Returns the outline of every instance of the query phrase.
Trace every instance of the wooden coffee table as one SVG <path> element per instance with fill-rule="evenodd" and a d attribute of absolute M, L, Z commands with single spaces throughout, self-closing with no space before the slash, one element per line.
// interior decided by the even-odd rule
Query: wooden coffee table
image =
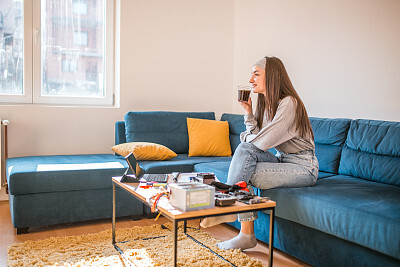
<path fill-rule="evenodd" d="M 204 209 L 196 211 L 183 212 L 183 211 L 173 208 L 170 204 L 163 205 L 160 203 L 157 207 L 160 212 L 162 212 L 162 215 L 172 221 L 173 225 L 173 243 L 174 241 L 173 249 L 173 266 L 176 266 L 177 262 L 177 235 L 178 223 L 182 221 L 184 222 L 184 226 L 183 230 L 185 234 L 194 239 L 186 233 L 187 227 L 187 220 L 231 214 L 268 210 L 270 211 L 269 242 L 269 253 L 268 266 L 272 266 L 273 262 L 274 215 L 276 204 L 274 201 L 270 201 L 263 203 L 249 205 L 237 201 L 234 205 Z M 115 196 L 116 192 L 116 185 L 128 192 L 133 196 L 148 206 L 150 205 L 146 200 L 146 195 L 149 189 L 145 189 L 139 188 L 139 183 L 124 183 L 120 182 L 121 177 L 112 177 L 113 191 L 113 203 L 112 226 L 112 243 L 117 250 L 121 253 L 121 251 L 117 245 L 115 239 L 115 228 L 116 206 Z"/>

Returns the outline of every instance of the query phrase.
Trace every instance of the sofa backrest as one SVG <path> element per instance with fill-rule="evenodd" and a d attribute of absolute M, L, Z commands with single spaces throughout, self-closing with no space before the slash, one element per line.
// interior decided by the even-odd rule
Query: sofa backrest
<path fill-rule="evenodd" d="M 370 120 L 332 119 L 309 117 L 314 133 L 315 139 L 316 153 L 321 171 L 352 176 L 378 182 L 400 186 L 400 122 L 376 121 Z M 215 119 L 215 114 L 211 112 L 167 112 L 156 111 L 152 112 L 130 112 L 125 115 L 125 121 L 115 122 L 115 144 L 138 141 L 159 143 L 168 147 L 177 153 L 188 154 L 188 139 L 186 118 Z M 230 141 L 233 154 L 240 142 L 240 133 L 245 131 L 244 118 L 241 114 L 224 113 L 220 121 L 229 121 Z"/>
<path fill-rule="evenodd" d="M 400 122 L 395 122 L 359 119 L 352 121 L 342 154 L 339 170 L 339 174 L 349 175 L 377 182 L 400 186 Z"/>
<path fill-rule="evenodd" d="M 229 125 L 230 137 L 230 142 L 232 151 L 232 155 L 235 150 L 240 143 L 240 133 L 245 131 L 244 119 L 244 115 L 234 114 L 224 113 L 221 118 L 221 121 L 228 121 Z M 117 121 L 115 124 L 115 145 L 121 144 L 127 142 L 126 136 L 125 121 Z"/>
<path fill-rule="evenodd" d="M 122 144 L 122 143 L 126 143 L 125 128 L 125 122 L 123 121 L 117 121 L 115 124 L 115 145 Z"/>
<path fill-rule="evenodd" d="M 342 149 L 344 145 L 350 125 L 351 119 L 338 119 L 316 118 L 310 117 L 311 122 L 315 137 L 316 153 L 320 166 L 320 170 L 337 174 L 338 172 L 339 165 Z M 228 121 L 230 134 L 230 142 L 233 154 L 240 142 L 240 134 L 247 129 L 244 124 L 244 116 L 241 114 L 236 114 L 224 113 L 221 117 L 221 121 Z M 273 148 L 268 151 L 276 155 L 276 150 Z"/>
<path fill-rule="evenodd" d="M 338 174 L 338 171 L 342 149 L 345 142 L 350 125 L 351 119 L 337 119 L 321 118 L 309 117 L 314 134 L 315 150 L 316 155 L 319 162 L 319 170 L 321 171 Z"/>
<path fill-rule="evenodd" d="M 125 142 L 151 142 L 163 145 L 169 148 L 179 154 L 188 154 L 189 145 L 187 123 L 187 118 L 194 118 L 215 120 L 215 112 L 177 112 L 155 111 L 146 111 L 144 112 L 129 112 L 124 116 L 125 124 Z"/>
<path fill-rule="evenodd" d="M 228 121 L 229 124 L 230 142 L 232 152 L 232 156 L 240 142 L 240 133 L 246 130 L 246 128 L 244 124 L 244 117 L 243 115 L 235 114 L 224 113 L 221 117 L 221 121 Z"/>

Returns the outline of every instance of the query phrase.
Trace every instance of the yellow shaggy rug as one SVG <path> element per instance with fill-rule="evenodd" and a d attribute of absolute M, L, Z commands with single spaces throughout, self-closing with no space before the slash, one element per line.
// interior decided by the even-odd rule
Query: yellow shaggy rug
<path fill-rule="evenodd" d="M 120 267 L 131 266 L 172 266 L 173 238 L 171 224 L 165 224 L 170 229 L 165 229 L 160 225 L 156 224 L 151 226 L 116 229 L 116 236 L 117 245 L 123 252 L 122 256 L 112 245 L 112 235 L 110 230 L 97 233 L 78 236 L 54 237 L 48 239 L 14 244 L 8 247 L 7 266 L 74 266 L 78 267 L 89 266 L 116 266 Z M 263 266 L 259 260 L 253 259 L 239 250 L 219 250 L 216 245 L 218 241 L 207 233 L 193 228 L 188 228 L 187 233 L 209 248 L 203 247 L 187 236 L 179 228 L 178 235 L 178 266 L 232 266 L 232 265 L 211 252 L 208 248 L 216 252 L 225 259 L 237 266 Z"/>

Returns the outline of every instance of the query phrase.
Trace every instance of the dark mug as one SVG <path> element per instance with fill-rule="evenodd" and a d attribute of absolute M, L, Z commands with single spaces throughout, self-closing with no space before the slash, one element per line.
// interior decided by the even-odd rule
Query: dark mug
<path fill-rule="evenodd" d="M 239 85 L 238 88 L 238 101 L 245 102 L 247 102 L 249 98 L 251 90 L 251 86 L 245 85 Z"/>

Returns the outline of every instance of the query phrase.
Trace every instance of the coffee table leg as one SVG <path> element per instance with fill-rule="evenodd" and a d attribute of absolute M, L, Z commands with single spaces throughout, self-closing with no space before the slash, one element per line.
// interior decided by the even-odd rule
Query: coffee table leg
<path fill-rule="evenodd" d="M 187 225 L 187 220 L 184 220 L 184 232 L 186 235 Z"/>
<path fill-rule="evenodd" d="M 270 211 L 270 221 L 269 238 L 269 255 L 268 266 L 271 267 L 272 267 L 273 263 L 273 249 L 274 231 L 274 220 L 275 214 L 274 216 L 275 208 L 272 208 Z"/>
<path fill-rule="evenodd" d="M 176 220 L 173 220 L 173 243 L 174 241 L 173 250 L 174 250 L 173 253 L 173 266 L 177 266 L 177 229 L 178 224 Z"/>
<path fill-rule="evenodd" d="M 113 184 L 113 203 L 112 220 L 112 244 L 115 244 L 115 223 L 116 211 L 115 194 L 116 188 L 114 182 Z"/>

